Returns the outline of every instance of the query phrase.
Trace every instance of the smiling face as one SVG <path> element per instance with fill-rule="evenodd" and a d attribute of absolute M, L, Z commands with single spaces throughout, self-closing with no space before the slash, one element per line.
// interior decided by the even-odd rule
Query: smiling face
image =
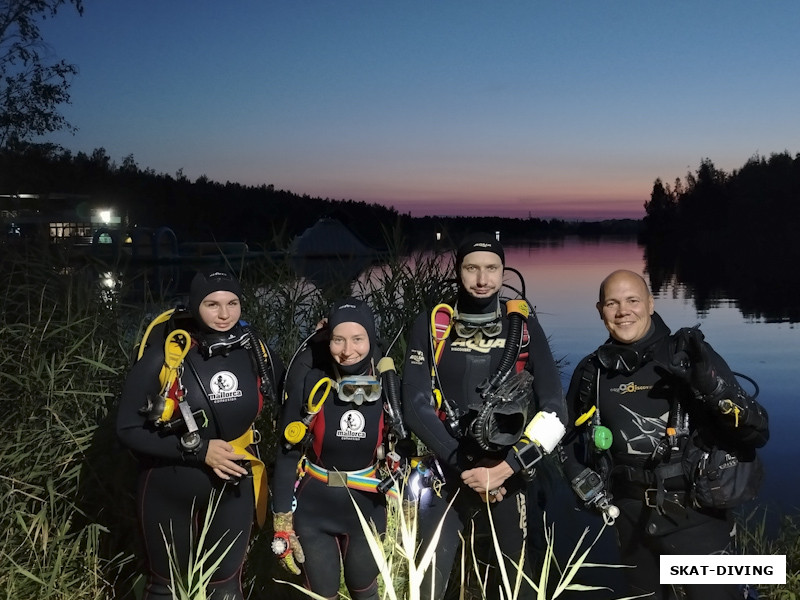
<path fill-rule="evenodd" d="M 606 278 L 601 288 L 600 300 L 597 305 L 600 316 L 613 339 L 622 343 L 632 343 L 641 339 L 648 333 L 651 323 L 651 316 L 654 311 L 654 300 L 648 289 L 646 284 L 640 276 L 630 271 L 616 271 Z"/>
<path fill-rule="evenodd" d="M 339 324 L 332 330 L 329 346 L 330 351 L 333 358 L 338 364 L 346 366 L 353 365 L 358 363 L 367 356 L 370 350 L 370 344 L 367 331 L 363 326 L 358 323 L 352 322 L 344 322 Z"/>
<path fill-rule="evenodd" d="M 213 330 L 221 332 L 227 331 L 237 323 L 241 316 L 241 306 L 239 298 L 236 294 L 228 291 L 218 291 L 208 294 L 201 302 L 198 309 L 199 317 L 206 326 Z"/>
<path fill-rule="evenodd" d="M 459 273 L 462 285 L 467 292 L 475 298 L 482 299 L 489 298 L 501 290 L 503 275 L 503 265 L 499 256 L 493 252 L 485 251 L 475 251 L 466 255 L 462 261 Z"/>

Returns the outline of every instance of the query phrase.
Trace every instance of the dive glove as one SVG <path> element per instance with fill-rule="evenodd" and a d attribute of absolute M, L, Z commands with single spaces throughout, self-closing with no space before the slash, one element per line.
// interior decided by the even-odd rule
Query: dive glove
<path fill-rule="evenodd" d="M 291 573 L 298 575 L 301 573 L 298 563 L 302 564 L 305 560 L 303 549 L 293 529 L 293 516 L 291 512 L 285 512 L 283 513 L 274 513 L 274 535 L 272 543 L 272 550 L 279 559 L 282 566 Z"/>
<path fill-rule="evenodd" d="M 715 395 L 725 383 L 717 375 L 713 367 L 708 347 L 704 342 L 704 336 L 698 327 L 679 329 L 674 335 L 675 345 L 670 367 L 672 373 L 685 381 L 702 397 L 710 397 Z"/>

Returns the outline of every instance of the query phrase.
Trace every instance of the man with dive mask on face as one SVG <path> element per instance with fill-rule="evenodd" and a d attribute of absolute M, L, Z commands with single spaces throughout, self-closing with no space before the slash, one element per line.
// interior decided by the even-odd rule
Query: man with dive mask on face
<path fill-rule="evenodd" d="M 632 594 L 651 594 L 657 599 L 723 600 L 743 597 L 739 586 L 718 584 L 669 586 L 659 584 L 659 555 L 724 554 L 732 544 L 733 520 L 722 499 L 717 507 L 701 500 L 694 482 L 697 475 L 686 459 L 701 447 L 708 452 L 722 447 L 722 456 L 736 456 L 739 465 L 756 464 L 755 450 L 768 440 L 767 412 L 741 388 L 727 363 L 709 346 L 698 327 L 684 328 L 673 334 L 654 309 L 654 299 L 644 279 L 637 273 L 620 269 L 602 280 L 597 309 L 610 335 L 607 342 L 577 365 L 567 395 L 571 430 L 566 439 L 564 469 L 578 497 L 590 508 L 602 509 L 597 500 L 613 498 L 615 523 L 621 564 L 636 566 L 624 571 Z M 761 473 L 756 474 L 749 497 L 756 493 Z"/>
<path fill-rule="evenodd" d="M 438 463 L 446 481 L 440 495 L 428 488 L 418 495 L 421 545 L 420 552 L 424 552 L 443 518 L 443 525 L 436 549 L 436 569 L 428 568 L 421 590 L 421 598 L 438 600 L 444 595 L 462 535 L 469 540 L 475 525 L 476 552 L 481 562 L 492 565 L 489 598 L 496 592 L 499 578 L 488 522 L 489 510 L 512 583 L 518 570 L 511 563 L 522 563 L 524 572 L 533 576 L 528 554 L 536 542 L 526 538 L 529 526 L 541 535 L 542 515 L 528 518 L 528 479 L 535 480 L 536 464 L 544 451 L 528 437 L 528 426 L 538 412 L 547 413 L 561 426 L 566 416 L 559 374 L 544 333 L 535 314 L 524 298 L 501 302 L 505 256 L 503 248 L 493 235 L 482 233 L 468 236 L 457 248 L 455 265 L 458 287 L 454 304 L 442 304 L 416 318 L 409 337 L 403 372 L 403 411 L 410 430 L 417 435 Z M 533 597 L 533 590 L 523 581 L 519 598 Z M 505 393 L 510 383 L 514 393 Z M 455 497 L 452 509 L 447 506 Z"/>

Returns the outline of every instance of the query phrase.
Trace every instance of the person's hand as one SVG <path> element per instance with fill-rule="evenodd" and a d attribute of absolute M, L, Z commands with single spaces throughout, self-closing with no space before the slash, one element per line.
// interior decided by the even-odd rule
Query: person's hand
<path fill-rule="evenodd" d="M 479 493 L 479 497 L 480 496 L 484 503 L 494 503 L 502 501 L 507 492 L 506 487 L 501 486 L 487 492 Z"/>
<path fill-rule="evenodd" d="M 227 481 L 247 475 L 248 471 L 237 461 L 242 461 L 247 460 L 245 456 L 237 454 L 232 445 L 225 441 L 220 439 L 213 439 L 208 441 L 208 447 L 205 459 L 205 463 L 213 470 L 216 475 L 222 479 Z"/>
<path fill-rule="evenodd" d="M 698 327 L 680 329 L 674 336 L 675 346 L 670 368 L 671 372 L 688 383 L 703 396 L 711 395 L 718 388 L 719 380 L 713 368 L 708 346 L 704 342 L 704 336 Z"/>
<path fill-rule="evenodd" d="M 513 474 L 513 470 L 506 462 L 501 460 L 492 466 L 479 466 L 469 470 L 462 472 L 461 476 L 463 483 L 479 494 L 484 494 L 487 492 L 496 490 Z"/>
<path fill-rule="evenodd" d="M 303 549 L 293 529 L 293 516 L 291 512 L 275 513 L 273 518 L 274 532 L 274 536 L 272 544 L 272 550 L 278 557 L 283 568 L 296 575 L 299 575 L 301 571 L 298 565 L 304 563 L 305 558 Z"/>

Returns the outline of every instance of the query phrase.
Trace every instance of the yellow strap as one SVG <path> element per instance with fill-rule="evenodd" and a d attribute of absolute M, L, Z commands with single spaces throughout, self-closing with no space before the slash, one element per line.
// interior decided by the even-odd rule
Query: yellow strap
<path fill-rule="evenodd" d="M 523 299 L 519 299 L 517 300 L 511 300 L 507 301 L 506 305 L 507 309 L 507 314 L 511 314 L 516 313 L 520 314 L 524 319 L 528 319 L 530 315 L 530 308 L 527 302 Z"/>
<path fill-rule="evenodd" d="M 434 342 L 434 362 L 438 364 L 445 346 L 445 341 L 449 335 L 452 326 L 453 308 L 445 303 L 442 303 L 435 306 L 431 314 L 431 326 L 432 338 Z M 439 331 L 436 320 L 436 316 L 440 310 L 448 314 L 448 323 L 441 335 L 439 335 Z"/>
<path fill-rule="evenodd" d="M 164 312 L 158 316 L 149 324 L 144 333 L 138 349 L 137 361 L 141 359 L 145 350 L 147 345 L 146 342 L 155 326 L 169 320 L 175 311 L 175 309 L 171 309 Z"/>
<path fill-rule="evenodd" d="M 247 447 L 254 443 L 254 434 L 251 427 L 247 432 L 235 440 L 229 442 L 235 450 L 237 454 L 243 455 L 250 461 L 254 488 L 256 516 L 259 527 L 263 526 L 266 520 L 268 495 L 267 476 L 265 466 L 262 461 L 247 450 Z"/>
<path fill-rule="evenodd" d="M 443 399 L 441 391 L 437 388 L 433 388 L 433 396 L 435 404 L 435 408 L 437 411 L 441 409 Z"/>

